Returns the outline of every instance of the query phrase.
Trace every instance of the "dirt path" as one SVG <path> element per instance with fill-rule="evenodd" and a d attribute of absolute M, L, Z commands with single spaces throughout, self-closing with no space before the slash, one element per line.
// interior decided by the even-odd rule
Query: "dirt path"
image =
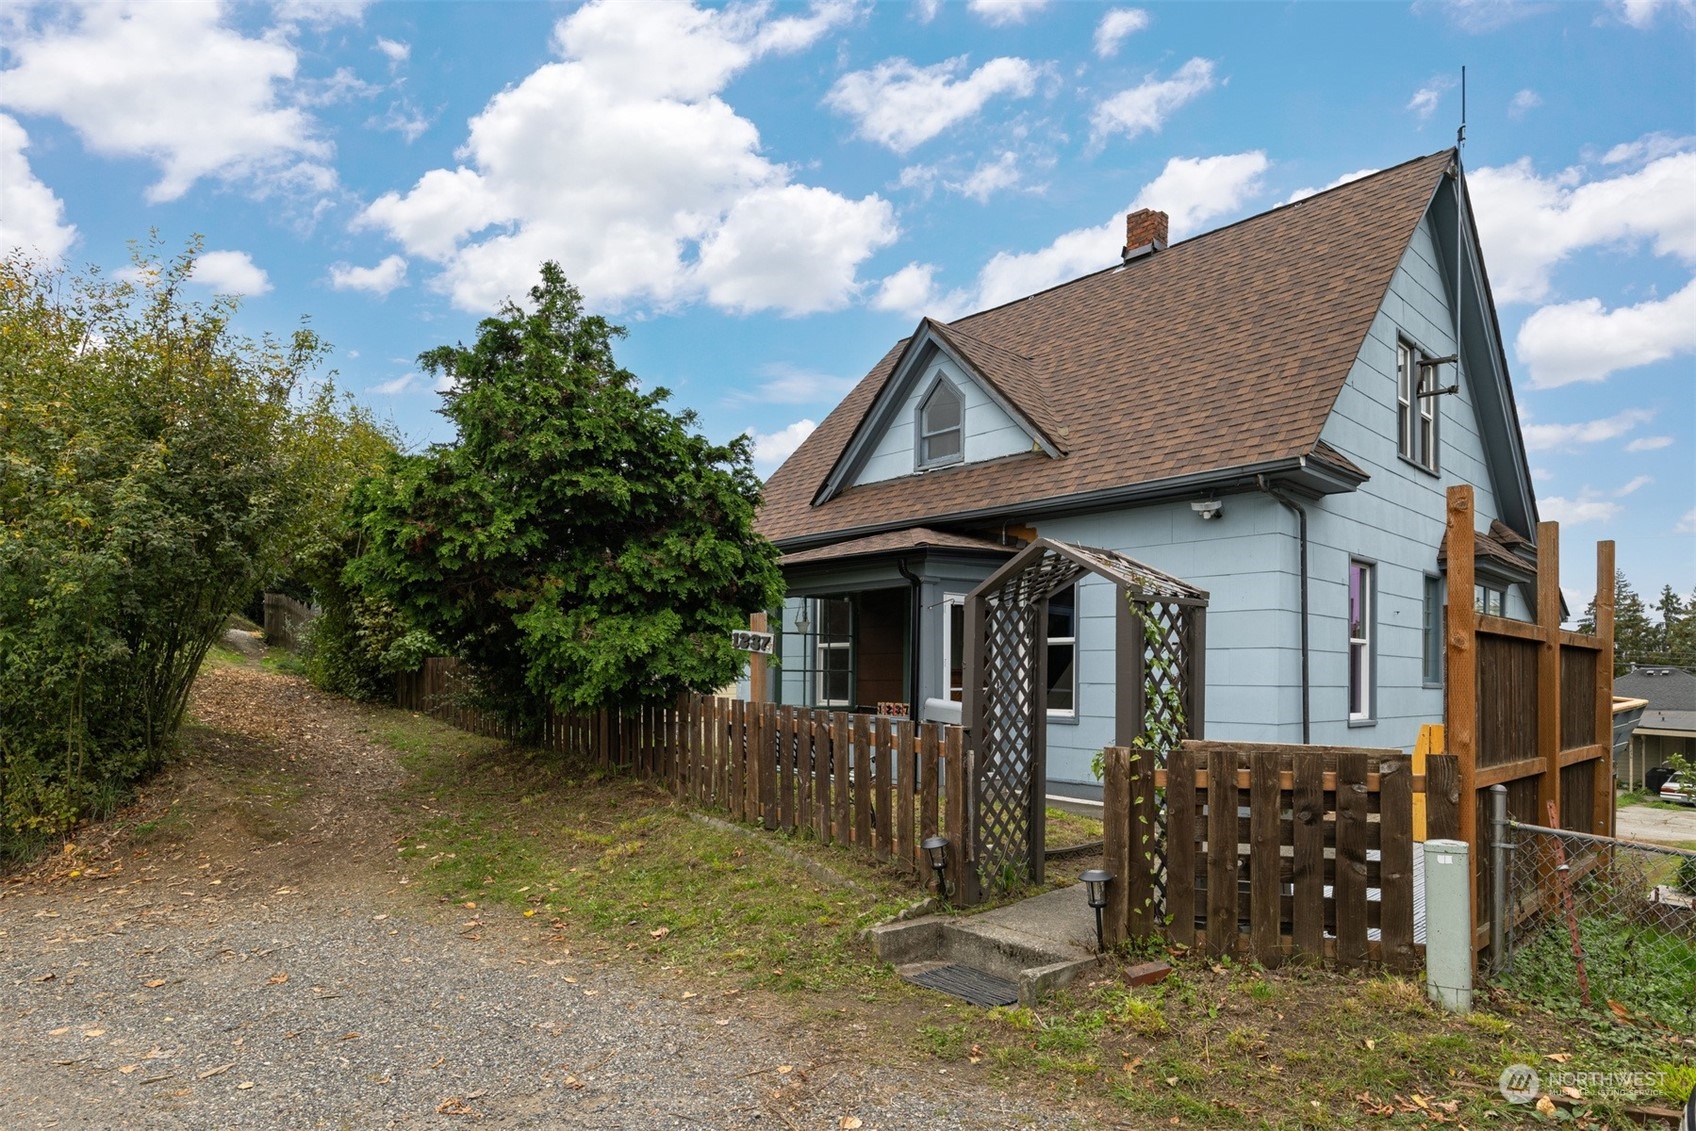
<path fill-rule="evenodd" d="M 621 968 L 587 962 L 509 913 L 450 911 L 416 894 L 395 852 L 404 771 L 392 751 L 369 740 L 376 713 L 252 667 L 208 668 L 195 692 L 193 754 L 150 787 L 132 820 L 140 835 L 94 839 L 0 885 L 0 1011 L 11 1046 L 0 1060 L 0 1128 L 379 1128 L 383 1127 L 806 1128 L 927 1128 L 1079 1127 L 1084 1122 L 928 1066 L 912 1070 L 868 1067 L 821 1036 L 762 1013 L 758 996 L 685 993 L 644 984 Z"/>

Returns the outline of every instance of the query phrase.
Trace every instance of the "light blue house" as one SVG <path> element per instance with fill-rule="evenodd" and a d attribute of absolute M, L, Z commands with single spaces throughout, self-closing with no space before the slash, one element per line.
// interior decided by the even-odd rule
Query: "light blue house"
<path fill-rule="evenodd" d="M 782 549 L 789 596 L 783 608 L 776 694 L 783 703 L 916 714 L 926 699 L 960 699 L 963 596 L 1034 535 L 1118 551 L 1207 590 L 1205 734 L 1210 738 L 1411 748 L 1421 724 L 1442 721 L 1445 488 L 1463 482 L 1476 488 L 1479 587 L 1466 597 L 1495 615 L 1528 616 L 1537 514 L 1500 336 L 1457 152 L 1442 151 L 1168 247 L 1165 214 L 1145 211 L 1128 216 L 1126 247 L 1106 269 L 1018 301 L 944 324 L 926 319 L 887 355 L 768 482 L 760 527 Z M 1047 743 L 1051 793 L 1091 794 L 1090 756 L 1113 738 L 1113 588 L 1085 579 L 1050 602 Z"/>

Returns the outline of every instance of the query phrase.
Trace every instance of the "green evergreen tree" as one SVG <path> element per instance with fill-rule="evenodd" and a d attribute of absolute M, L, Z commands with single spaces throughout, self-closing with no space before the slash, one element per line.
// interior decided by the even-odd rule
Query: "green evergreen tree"
<path fill-rule="evenodd" d="M 1660 629 L 1649 620 L 1646 605 L 1630 584 L 1623 571 L 1616 568 L 1614 598 L 1614 651 L 1616 676 L 1627 673 L 1634 663 L 1639 664 L 1656 662 L 1661 642 Z M 1578 625 L 1579 632 L 1595 633 L 1595 602 L 1593 598 Z"/>
<path fill-rule="evenodd" d="M 692 431 L 695 415 L 666 410 L 667 390 L 642 391 L 635 376 L 615 363 L 611 344 L 624 330 L 582 310 L 580 295 L 554 263 L 547 263 L 528 310 L 512 303 L 481 323 L 475 344 L 434 348 L 419 357 L 426 370 L 449 383 L 442 413 L 458 427 L 457 440 L 392 462 L 389 475 L 365 482 L 353 501 L 364 548 L 347 569 L 349 585 L 392 604 L 410 625 L 429 632 L 474 670 L 488 703 L 524 726 L 538 722 L 544 704 L 568 710 L 669 700 L 685 689 L 708 690 L 735 679 L 745 657 L 731 647 L 730 633 L 782 598 L 776 549 L 753 528 L 760 490 L 746 437 L 718 446 Z"/>

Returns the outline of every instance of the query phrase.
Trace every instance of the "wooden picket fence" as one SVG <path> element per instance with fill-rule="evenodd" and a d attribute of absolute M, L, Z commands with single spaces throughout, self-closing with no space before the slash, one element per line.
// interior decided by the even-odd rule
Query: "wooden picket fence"
<path fill-rule="evenodd" d="M 673 707 L 648 706 L 636 711 L 550 715 L 539 738 L 541 746 L 666 785 L 683 802 L 726 811 L 732 818 L 859 849 L 928 881 L 931 874 L 921 843 L 957 818 L 946 809 L 943 767 L 961 762 L 960 727 L 690 694 Z M 462 704 L 452 661 L 431 658 L 421 672 L 399 677 L 397 705 L 432 714 L 465 729 L 498 737 L 512 737 L 495 719 Z M 959 845 L 958 829 L 943 834 Z"/>
<path fill-rule="evenodd" d="M 1414 775 L 1410 757 L 1393 750 L 1192 741 L 1171 752 L 1165 769 L 1156 768 L 1152 753 L 1114 747 L 1107 751 L 1104 788 L 1106 869 L 1125 880 L 1109 885 L 1108 940 L 1157 936 L 1214 954 L 1237 954 L 1271 967 L 1296 958 L 1352 967 L 1375 963 L 1406 971 L 1422 963 L 1422 947 L 1415 944 L 1415 794 L 1424 792 L 1430 836 L 1452 836 L 1456 827 L 1455 759 L 1441 754 L 1428 757 L 1426 775 Z M 1156 885 L 1164 885 L 1164 914 L 1155 899 Z M 1155 833 L 1163 810 L 1165 837 Z"/>

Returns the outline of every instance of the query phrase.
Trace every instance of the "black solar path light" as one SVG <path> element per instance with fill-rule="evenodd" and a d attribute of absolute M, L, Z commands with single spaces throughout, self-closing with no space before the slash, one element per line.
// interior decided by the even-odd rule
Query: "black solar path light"
<path fill-rule="evenodd" d="M 1098 949 L 1098 953 L 1104 952 L 1102 913 L 1107 905 L 1106 888 L 1115 878 L 1113 874 L 1101 868 L 1091 868 L 1080 874 L 1079 879 L 1086 887 L 1086 896 L 1088 904 L 1094 911 Z"/>

